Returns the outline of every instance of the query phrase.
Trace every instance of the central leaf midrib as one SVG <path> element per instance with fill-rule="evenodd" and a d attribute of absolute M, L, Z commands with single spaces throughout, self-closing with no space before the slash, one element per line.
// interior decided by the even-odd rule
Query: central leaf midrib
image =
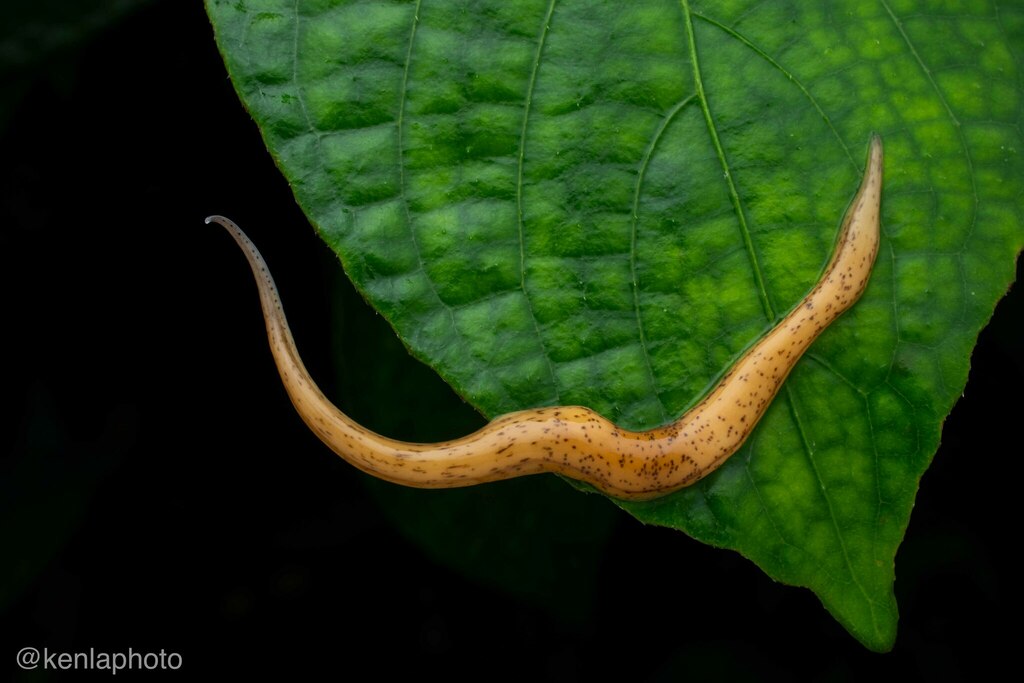
<path fill-rule="evenodd" d="M 804 451 L 822 497 L 826 504 L 834 533 L 842 552 L 843 558 L 852 581 L 863 597 L 868 607 L 876 634 L 880 633 L 878 626 L 878 619 L 875 612 L 875 604 L 868 594 L 855 571 L 841 530 L 838 523 L 832 501 L 814 459 L 813 451 L 797 409 L 791 383 L 786 383 L 783 388 L 791 417 L 796 428 Z"/>
<path fill-rule="evenodd" d="M 776 322 L 776 316 L 771 305 L 760 266 L 740 198 L 731 174 L 724 148 L 718 135 L 717 130 L 704 89 L 689 0 L 680 0 L 684 16 L 696 91 L 703 111 L 709 135 L 718 156 L 748 254 L 764 311 L 770 322 Z M 878 634 L 878 621 L 875 611 L 875 606 L 854 570 L 834 508 L 814 459 L 813 453 L 803 425 L 796 408 L 791 383 L 787 382 L 783 388 L 789 408 L 790 415 L 822 497 L 826 504 L 833 531 L 842 552 L 843 559 L 851 579 L 863 597 L 869 609 L 873 626 Z"/>
<path fill-rule="evenodd" d="M 686 28 L 691 62 L 693 70 L 694 84 L 711 140 L 721 165 L 730 198 L 739 224 L 742 237 L 748 256 L 763 309 L 768 321 L 774 323 L 776 319 L 776 315 L 770 302 L 760 264 L 755 250 L 743 207 L 731 173 L 730 167 L 722 144 L 718 135 L 717 130 L 704 89 L 691 13 L 688 0 L 680 0 Z"/>

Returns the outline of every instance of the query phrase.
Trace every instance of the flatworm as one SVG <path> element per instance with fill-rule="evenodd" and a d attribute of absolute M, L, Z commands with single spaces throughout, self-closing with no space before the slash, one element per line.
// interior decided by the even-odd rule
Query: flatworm
<path fill-rule="evenodd" d="M 285 387 L 300 416 L 329 448 L 359 469 L 391 482 L 422 488 L 443 488 L 465 486 L 551 471 L 590 484 L 610 496 L 631 500 L 648 500 L 674 492 L 707 476 L 739 449 L 767 409 L 795 364 L 822 331 L 857 301 L 866 288 L 878 249 L 883 161 L 882 141 L 877 135 L 873 137 L 862 183 L 844 218 L 833 257 L 809 294 L 741 357 L 704 399 L 669 425 L 639 432 L 623 429 L 588 408 L 579 406 L 547 407 L 504 414 L 476 432 L 457 440 L 429 444 L 401 442 L 376 434 L 355 422 L 331 403 L 312 380 L 300 359 L 273 279 L 261 254 L 237 225 L 223 216 L 210 216 L 205 222 L 216 222 L 228 230 L 245 253 L 257 281 L 271 349 Z"/>

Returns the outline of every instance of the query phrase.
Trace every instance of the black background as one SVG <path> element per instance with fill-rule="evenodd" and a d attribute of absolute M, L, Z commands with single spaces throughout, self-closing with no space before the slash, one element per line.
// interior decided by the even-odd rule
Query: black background
<path fill-rule="evenodd" d="M 295 416 L 271 366 L 250 274 L 224 231 L 202 223 L 210 212 L 234 217 L 269 256 L 310 370 L 358 419 L 383 409 L 359 405 L 360 387 L 331 381 L 338 315 L 355 327 L 383 325 L 342 280 L 334 257 L 309 228 L 228 81 L 200 2 L 153 2 L 90 36 L 4 72 L 0 198 L 5 396 L 0 506 L 2 645 L 0 671 L 20 674 L 13 659 L 18 648 L 176 651 L 187 674 L 324 672 L 349 680 L 360 671 L 539 680 L 673 680 L 683 678 L 853 680 L 876 674 L 935 680 L 982 676 L 1012 661 L 1018 635 L 1000 620 L 1017 616 L 1018 582 L 1010 573 L 1020 484 L 1007 469 L 1020 454 L 1021 301 L 1016 291 L 1004 300 L 978 343 L 967 390 L 945 425 L 943 445 L 925 476 L 896 566 L 901 630 L 892 654 L 867 652 L 835 623 L 809 591 L 775 584 L 736 553 L 708 548 L 674 531 L 647 527 L 620 513 L 599 558 L 585 569 L 595 590 L 577 615 L 552 607 L 578 578 L 558 575 L 547 594 L 518 595 L 477 574 L 471 579 L 396 528 L 363 477 L 321 447 Z M 438 414 L 455 411 L 466 424 L 480 420 L 449 394 L 436 399 Z M 365 349 L 350 365 L 374 363 L 374 348 Z M 397 396 L 390 412 L 410 409 Z M 586 499 L 564 487 L 566 500 Z M 411 423 L 404 438 L 422 436 Z"/>

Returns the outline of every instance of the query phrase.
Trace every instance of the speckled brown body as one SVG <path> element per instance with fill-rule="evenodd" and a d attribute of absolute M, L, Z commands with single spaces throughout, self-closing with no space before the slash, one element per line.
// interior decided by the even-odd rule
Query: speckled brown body
<path fill-rule="evenodd" d="M 876 135 L 872 140 L 863 182 L 843 221 L 836 250 L 823 275 L 811 292 L 763 338 L 753 345 L 700 403 L 669 425 L 642 432 L 621 429 L 588 408 L 575 406 L 527 410 L 500 416 L 479 431 L 457 440 L 433 444 L 407 443 L 386 438 L 362 427 L 334 406 L 310 378 L 296 350 L 273 279 L 261 255 L 236 224 L 218 215 L 206 219 L 225 226 L 244 250 L 258 282 L 271 348 L 288 394 L 305 422 L 333 451 L 362 470 L 383 479 L 414 487 L 441 488 L 464 486 L 543 472 L 555 472 L 589 483 L 609 495 L 634 501 L 655 498 L 692 484 L 716 469 L 743 444 L 801 355 L 831 322 L 854 304 L 866 287 L 878 248 L 882 173 L 882 143 Z"/>

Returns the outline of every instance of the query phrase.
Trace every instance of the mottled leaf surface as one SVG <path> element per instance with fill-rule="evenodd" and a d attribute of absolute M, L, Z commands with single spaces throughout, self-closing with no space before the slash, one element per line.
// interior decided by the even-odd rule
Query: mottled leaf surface
<path fill-rule="evenodd" d="M 869 133 L 881 133 L 887 153 L 881 252 L 866 296 L 813 345 L 741 452 L 698 485 L 654 502 L 621 505 L 642 521 L 676 527 L 705 542 L 739 551 L 781 582 L 810 587 L 847 630 L 872 649 L 888 650 L 895 639 L 894 556 L 909 519 L 918 483 L 937 447 L 942 422 L 964 387 L 974 339 L 1011 281 L 1022 240 L 1021 46 L 1024 42 L 1022 3 L 897 0 L 829 2 L 500 0 L 454 1 L 206 0 L 229 73 L 305 211 L 364 295 L 387 318 L 408 347 L 487 416 L 545 404 L 584 404 L 629 428 L 655 427 L 682 414 L 737 357 L 809 290 L 829 258 L 840 221 L 862 173 Z M 686 591 L 685 568 L 675 567 L 651 588 Z"/>

